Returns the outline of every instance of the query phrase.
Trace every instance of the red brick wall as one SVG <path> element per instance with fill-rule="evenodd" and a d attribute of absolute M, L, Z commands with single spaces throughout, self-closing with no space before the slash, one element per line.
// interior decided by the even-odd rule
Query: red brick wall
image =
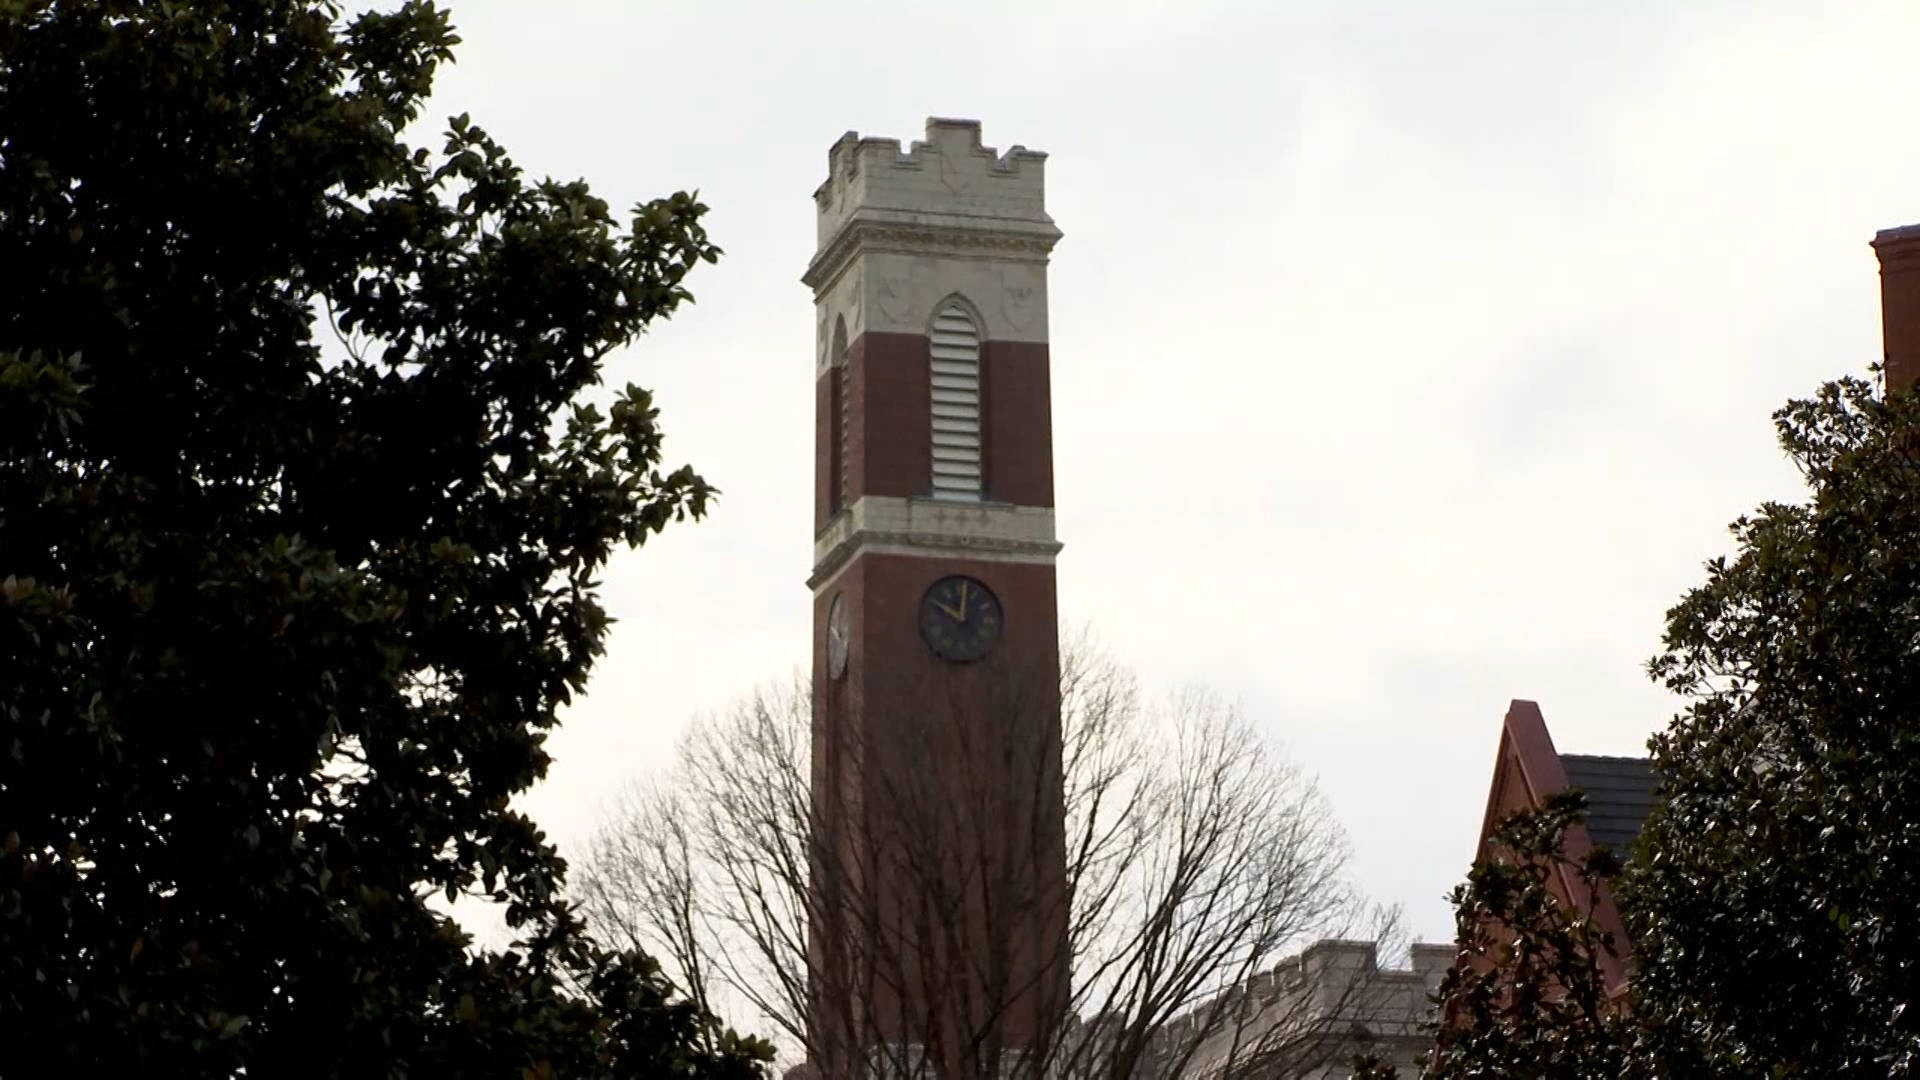
<path fill-rule="evenodd" d="M 1042 1018 L 1057 1014 L 1067 992 L 1064 807 L 1059 804 L 1058 623 L 1054 567 L 951 558 L 862 553 L 815 596 L 813 658 L 815 696 L 813 780 L 826 843 L 850 866 L 869 865 L 852 838 L 863 831 L 895 837 L 889 849 L 912 843 L 904 831 L 928 803 L 939 807 L 932 821 L 957 823 L 951 857 L 990 865 L 1019 884 L 1005 891 L 1026 894 L 1027 911 L 1001 930 L 1014 945 L 999 957 L 1006 984 L 1031 987 L 1005 1011 L 1005 1035 L 1013 1044 L 1031 1038 Z M 902 498 L 928 495 L 931 485 L 930 344 L 926 335 L 870 332 L 852 341 L 838 388 L 830 370 L 819 381 L 816 396 L 816 533 L 842 508 L 865 495 Z M 989 341 L 982 343 L 983 472 L 988 499 L 1028 506 L 1053 506 L 1048 350 L 1045 344 Z M 987 659 L 960 666 L 935 659 L 918 634 L 918 606 L 925 589 L 939 577 L 967 573 L 995 591 L 1005 618 L 1003 637 Z M 871 1005 L 882 1030 L 905 1033 L 926 1003 L 892 996 L 882 987 L 865 1002 L 821 1003 L 817 1022 Z M 850 604 L 850 665 L 842 680 L 829 678 L 825 654 L 826 616 L 837 594 Z M 930 973 L 949 972 L 975 979 L 961 995 L 977 1015 L 1004 1011 L 978 976 L 983 960 L 933 955 Z M 864 868 L 844 873 L 881 873 L 871 886 L 894 911 L 920 907 L 911 876 Z M 847 394 L 844 489 L 835 500 L 839 475 L 838 394 Z M 986 924 L 987 910 L 970 900 L 966 921 Z M 808 946 L 823 960 L 837 951 L 815 939 Z"/>
<path fill-rule="evenodd" d="M 852 463 L 847 492 L 848 503 L 866 494 L 903 497 L 927 494 L 931 485 L 931 363 L 929 339 L 923 335 L 871 332 L 858 337 L 849 350 L 853 395 L 851 403 L 853 428 L 849 451 Z"/>
<path fill-rule="evenodd" d="M 1920 378 L 1920 225 L 1897 229 L 1882 230 L 1873 243 L 1881 268 L 1881 289 L 1885 369 L 1884 377 L 1887 388 L 1906 388 Z"/>
<path fill-rule="evenodd" d="M 843 392 L 852 394 L 849 413 L 852 428 L 846 452 L 851 459 L 842 506 L 866 494 L 900 497 L 926 496 L 930 489 L 930 358 L 928 338 L 921 335 L 875 332 L 861 335 L 851 346 Z M 987 496 L 993 500 L 1027 506 L 1053 506 L 1049 364 L 1048 347 L 1042 343 L 986 341 L 982 349 L 984 473 Z M 836 457 L 832 371 L 821 377 L 817 392 L 816 532 L 830 519 Z"/>
<path fill-rule="evenodd" d="M 1492 832 L 1500 820 L 1517 809 L 1539 807 L 1547 797 L 1568 788 L 1567 774 L 1536 702 L 1514 699 L 1503 721 L 1501 738 L 1475 860 L 1490 854 Z M 1598 963 L 1611 993 L 1624 987 L 1632 946 L 1613 898 L 1605 889 L 1593 896 L 1563 868 L 1548 884 L 1559 903 L 1589 915 L 1614 937 L 1619 953 L 1600 956 Z M 1563 840 L 1566 856 L 1577 863 L 1591 850 L 1591 839 L 1584 825 L 1573 826 Z"/>
<path fill-rule="evenodd" d="M 988 341 L 983 348 L 983 368 L 985 479 L 987 495 L 993 500 L 1027 506 L 1053 506 L 1049 364 L 1048 346 L 1043 343 Z"/>
<path fill-rule="evenodd" d="M 838 368 L 830 366 L 820 374 L 816 382 L 816 427 L 815 480 L 816 490 L 814 526 L 816 533 L 826 526 L 833 514 L 834 478 L 832 473 L 835 463 L 834 441 L 836 432 L 834 394 Z"/>
<path fill-rule="evenodd" d="M 1066 916 L 1064 810 L 1058 801 L 1060 764 L 1057 728 L 1058 631 L 1055 575 L 1052 566 L 864 553 L 815 598 L 814 670 L 819 708 L 815 723 L 815 781 L 841 793 L 845 812 L 860 816 L 865 827 L 881 833 L 913 818 L 914 811 L 895 802 L 907 791 L 917 800 L 944 800 L 936 819 L 967 823 L 960 833 L 982 845 L 957 859 L 983 859 L 1020 879 L 1032 910 L 1001 930 L 1013 944 L 1001 958 L 1008 985 L 1033 987 L 1007 1010 L 1006 1037 L 1020 1042 L 1065 998 L 1068 959 L 1057 951 L 1065 939 Z M 956 572 L 984 582 L 999 598 L 1005 618 L 1004 636 L 988 657 L 974 664 L 953 664 L 934 658 L 918 634 L 918 604 L 928 584 Z M 851 606 L 851 653 L 845 678 L 829 680 L 825 659 L 825 620 L 834 595 L 842 592 Z M 895 1031 L 921 1011 L 917 1003 L 885 997 L 875 1022 Z M 891 876 L 877 887 L 912 909 L 914 880 Z M 860 747 L 861 775 L 851 775 L 832 747 Z M 988 987 L 968 986 L 977 1015 L 987 1012 Z M 990 965 L 977 961 L 939 963 L 953 973 L 976 972 Z"/>

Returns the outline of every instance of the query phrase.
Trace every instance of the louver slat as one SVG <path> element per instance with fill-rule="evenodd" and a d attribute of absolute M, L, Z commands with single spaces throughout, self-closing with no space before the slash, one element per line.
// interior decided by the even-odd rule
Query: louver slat
<path fill-rule="evenodd" d="M 980 355 L 979 333 L 970 316 L 957 305 L 950 305 L 935 318 L 931 336 L 931 485 L 934 498 L 975 501 L 981 497 Z"/>

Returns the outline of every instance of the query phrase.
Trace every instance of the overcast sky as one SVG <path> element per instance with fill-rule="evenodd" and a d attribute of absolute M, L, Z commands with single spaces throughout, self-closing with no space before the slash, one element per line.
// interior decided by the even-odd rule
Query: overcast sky
<path fill-rule="evenodd" d="M 452 0 L 464 44 L 432 103 L 439 117 L 467 110 L 533 174 L 586 178 L 618 207 L 681 188 L 700 188 L 725 259 L 689 279 L 699 302 L 616 360 L 608 376 L 656 390 L 673 462 L 690 461 L 725 492 L 712 515 L 613 561 L 604 596 L 618 622 L 589 692 L 551 743 L 558 763 L 524 805 L 570 848 L 624 782 L 664 763 L 689 718 L 802 667 L 808 654 L 814 351 L 811 293 L 797 280 L 814 251 L 813 192 L 841 133 L 917 139 L 929 114 L 981 119 L 987 145 L 1047 150 L 1048 207 L 1064 233 L 1050 271 L 1061 608 L 1157 688 L 1199 681 L 1237 701 L 1316 775 L 1352 838 L 1357 880 L 1426 940 L 1451 938 L 1445 893 L 1471 860 L 1508 699 L 1537 699 L 1561 751 L 1636 754 L 1677 705 L 1643 675 L 1667 609 L 1727 545 L 1726 522 L 1799 484 L 1774 444 L 1769 412 L 1834 375 L 1859 374 L 1880 355 L 1877 267 L 1867 243 L 1877 228 L 1920 221 L 1920 67 L 1911 63 L 1920 12 L 1909 0 L 1881 4 L 1637 3 L 1134 2 L 790 3 Z"/>

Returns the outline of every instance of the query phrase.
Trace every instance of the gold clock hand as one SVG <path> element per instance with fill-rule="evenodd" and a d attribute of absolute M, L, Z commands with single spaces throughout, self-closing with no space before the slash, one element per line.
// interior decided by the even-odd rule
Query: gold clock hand
<path fill-rule="evenodd" d="M 955 617 L 964 621 L 967 607 L 969 583 L 963 579 L 960 583 L 959 607 L 961 614 Z"/>

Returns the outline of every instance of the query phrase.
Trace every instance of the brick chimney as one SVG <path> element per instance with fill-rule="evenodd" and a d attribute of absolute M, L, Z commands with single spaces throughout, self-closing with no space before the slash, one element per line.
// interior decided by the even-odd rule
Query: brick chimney
<path fill-rule="evenodd" d="M 1884 363 L 1884 384 L 1888 390 L 1911 386 L 1920 376 L 1920 224 L 1879 230 L 1872 242 L 1881 270 Z"/>

